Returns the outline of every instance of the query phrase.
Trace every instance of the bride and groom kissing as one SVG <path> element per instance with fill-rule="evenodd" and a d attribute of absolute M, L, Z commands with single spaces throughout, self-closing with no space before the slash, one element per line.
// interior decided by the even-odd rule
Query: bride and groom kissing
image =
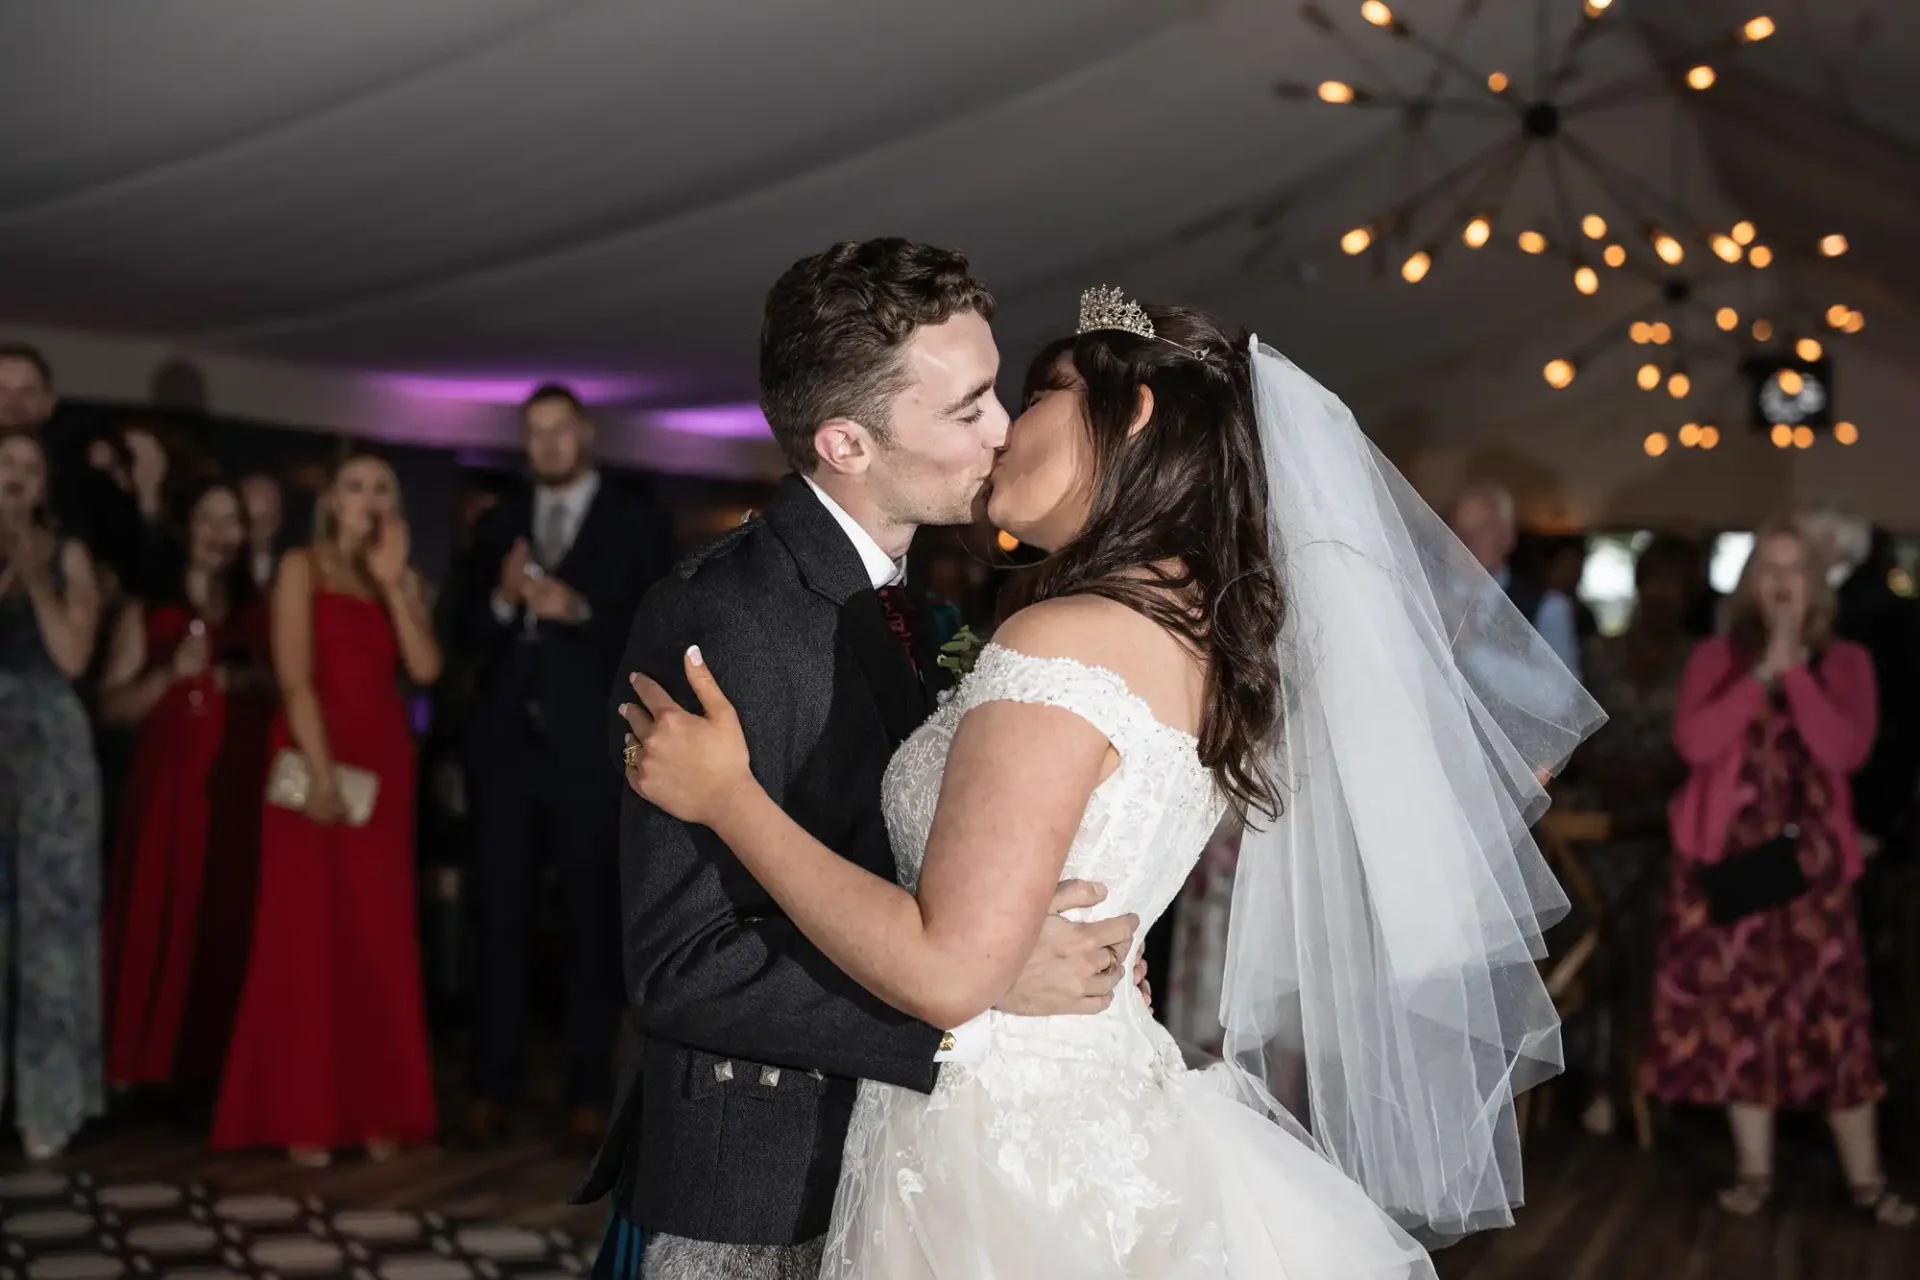
<path fill-rule="evenodd" d="M 1510 1095 L 1554 1051 L 1550 1002 L 1514 976 L 1554 903 L 1513 820 L 1539 796 L 1531 765 L 1561 759 L 1592 721 L 1583 706 L 1553 741 L 1516 744 L 1435 640 L 1427 613 L 1460 597 L 1422 542 L 1433 513 L 1378 500 L 1385 467 L 1340 404 L 1271 349 L 1201 313 L 1089 290 L 1076 327 L 1031 361 L 1014 422 L 1000 403 L 990 295 L 959 254 L 897 239 L 841 244 L 790 267 L 767 296 L 760 348 L 760 402 L 793 470 L 764 511 L 686 559 L 636 614 L 611 721 L 627 780 L 620 843 L 625 972 L 634 1024 L 614 1126 L 575 1199 L 614 1198 L 614 1218 L 596 1270 L 612 1278 L 1430 1276 L 1432 1264 L 1406 1227 L 1456 1233 L 1507 1219 L 1519 1189 Z M 1166 910 L 1211 833 L 1229 810 L 1248 815 L 1253 887 L 1236 912 L 1223 1010 L 1232 1061 L 1194 1072 L 1132 983 L 1140 926 Z M 982 497 L 991 523 L 1049 554 L 957 688 L 902 565 L 918 525 L 969 523 Z M 1263 1077 L 1284 1048 L 1306 1060 L 1312 1136 L 1270 1098 Z M 1385 856 L 1416 861 L 1425 904 L 1390 882 Z M 1427 713 L 1368 700 L 1396 681 Z M 1413 789 L 1383 805 L 1382 766 Z M 1509 641 L 1514 618 L 1473 605 Z"/>

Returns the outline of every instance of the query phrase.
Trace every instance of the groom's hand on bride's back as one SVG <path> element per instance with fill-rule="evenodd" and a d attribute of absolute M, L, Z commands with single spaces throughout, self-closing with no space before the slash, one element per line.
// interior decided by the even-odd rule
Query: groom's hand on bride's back
<path fill-rule="evenodd" d="M 1107 896 L 1103 886 L 1084 881 L 1066 880 L 1058 886 L 1031 953 L 1012 987 L 995 1007 L 1001 1011 L 1024 1016 L 1097 1013 L 1110 1005 L 1115 988 L 1127 972 L 1125 962 L 1140 923 L 1136 914 L 1086 922 L 1069 921 L 1061 913 L 1071 909 L 1097 906 Z M 1146 991 L 1143 977 L 1138 983 Z"/>

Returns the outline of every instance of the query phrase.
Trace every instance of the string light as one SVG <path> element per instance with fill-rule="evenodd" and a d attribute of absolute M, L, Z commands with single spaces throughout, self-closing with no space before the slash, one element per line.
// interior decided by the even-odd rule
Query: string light
<path fill-rule="evenodd" d="M 1820 243 L 1820 252 L 1827 257 L 1838 257 L 1843 255 L 1849 250 L 1849 243 L 1844 235 L 1836 234 L 1824 236 Z"/>
<path fill-rule="evenodd" d="M 1828 324 L 1835 329 L 1844 329 L 1851 312 L 1849 308 L 1843 304 L 1835 304 L 1828 309 L 1826 317 Z"/>
<path fill-rule="evenodd" d="M 1678 440 L 1681 446 L 1687 448 L 1693 448 L 1698 446 L 1701 436 L 1701 429 L 1699 425 L 1691 421 L 1682 425 L 1678 433 Z"/>
<path fill-rule="evenodd" d="M 1715 82 L 1717 77 L 1715 72 L 1711 66 L 1702 64 L 1695 66 L 1688 71 L 1686 78 L 1689 87 L 1697 91 L 1703 91 L 1709 89 Z"/>
<path fill-rule="evenodd" d="M 1612 0 L 1585 0 L 1583 8 L 1587 17 L 1591 19 L 1600 17 L 1611 5 Z"/>
<path fill-rule="evenodd" d="M 1508 89 L 1510 82 L 1506 74 L 1496 70 L 1488 76 L 1487 83 L 1489 90 L 1496 94 L 1503 94 Z"/>
<path fill-rule="evenodd" d="M 1669 444 L 1668 439 L 1663 433 L 1653 432 L 1646 437 L 1643 446 L 1647 456 L 1658 458 L 1666 452 Z"/>
<path fill-rule="evenodd" d="M 1010 532 L 1000 531 L 997 535 L 996 541 L 999 548 L 1004 552 L 1010 553 L 1017 550 L 1021 544 Z"/>
<path fill-rule="evenodd" d="M 1319 98 L 1328 104 L 1341 105 L 1353 103 L 1356 95 L 1353 87 L 1336 79 L 1321 82 L 1317 90 Z"/>
<path fill-rule="evenodd" d="M 1716 234 L 1710 239 L 1711 246 L 1716 255 L 1729 264 L 1738 263 L 1744 254 L 1741 246 L 1730 237 L 1722 234 Z"/>
<path fill-rule="evenodd" d="M 1651 391 L 1659 387 L 1662 377 L 1661 370 L 1657 365 L 1649 363 L 1641 366 L 1637 372 L 1636 377 L 1637 384 L 1642 390 Z"/>
<path fill-rule="evenodd" d="M 1576 269 L 1574 277 L 1576 289 L 1582 294 L 1590 296 L 1597 292 L 1599 281 L 1597 274 L 1592 267 L 1582 264 Z"/>
<path fill-rule="evenodd" d="M 1537 255 L 1545 251 L 1547 247 L 1547 241 L 1544 235 L 1533 230 L 1525 230 L 1518 235 L 1518 245 L 1524 252 Z"/>
<path fill-rule="evenodd" d="M 1758 244 L 1752 246 L 1748 252 L 1748 260 L 1752 266 L 1758 269 L 1764 269 L 1771 265 L 1773 258 L 1773 253 L 1766 245 Z"/>
<path fill-rule="evenodd" d="M 1643 345 L 1651 342 L 1651 325 L 1642 321 L 1635 321 L 1630 328 L 1630 338 L 1633 343 Z"/>
<path fill-rule="evenodd" d="M 1650 327 L 1650 339 L 1656 345 L 1667 345 L 1672 339 L 1672 328 L 1665 322 L 1654 322 Z"/>
<path fill-rule="evenodd" d="M 1596 214 L 1589 214 L 1584 217 L 1582 224 L 1582 230 L 1590 239 L 1599 240 L 1604 238 L 1607 232 L 1607 224 L 1603 218 Z"/>
<path fill-rule="evenodd" d="M 1720 441 L 1720 434 L 1716 426 L 1710 425 L 1704 425 L 1701 430 L 1699 447 L 1703 449 L 1714 449 Z"/>
<path fill-rule="evenodd" d="M 1743 220 L 1735 224 L 1731 231 L 1732 238 L 1739 244 L 1744 246 L 1752 243 L 1757 233 L 1753 222 Z"/>
<path fill-rule="evenodd" d="M 1571 361 L 1564 359 L 1555 359 L 1547 364 L 1543 371 L 1544 378 L 1550 386 L 1557 390 L 1566 388 L 1573 381 L 1575 374 L 1575 367 Z"/>
<path fill-rule="evenodd" d="M 1478 249 L 1487 244 L 1491 234 L 1491 222 L 1485 215 L 1475 217 L 1465 227 L 1462 234 L 1462 240 L 1469 248 Z"/>
<path fill-rule="evenodd" d="M 1361 9 L 1363 18 L 1374 26 L 1384 28 L 1391 25 L 1393 18 L 1390 8 L 1379 0 L 1366 0 Z"/>
<path fill-rule="evenodd" d="M 1774 330 L 1770 321 L 1763 318 L 1755 321 L 1751 330 L 1753 338 L 1760 342 L 1767 342 L 1772 339 Z"/>
<path fill-rule="evenodd" d="M 1815 339 L 1808 337 L 1799 340 L 1796 344 L 1796 353 L 1803 361 L 1812 362 L 1820 360 L 1823 354 L 1822 344 Z"/>
<path fill-rule="evenodd" d="M 1348 255 L 1357 255 L 1365 251 L 1373 242 L 1373 233 L 1371 228 L 1362 226 L 1352 229 L 1345 233 L 1341 240 L 1341 246 Z"/>
<path fill-rule="evenodd" d="M 1804 388 L 1804 379 L 1798 371 L 1791 369 L 1783 369 L 1776 376 L 1777 383 L 1781 391 L 1789 396 L 1798 396 Z"/>
<path fill-rule="evenodd" d="M 1402 265 L 1401 274 L 1408 283 L 1418 283 L 1426 277 L 1431 268 L 1432 260 L 1430 253 L 1425 250 L 1420 250 L 1411 255 Z"/>
<path fill-rule="evenodd" d="M 1731 332 L 1739 326 L 1739 315 L 1733 307 L 1721 307 L 1716 313 L 1716 324 L 1722 331 Z"/>
<path fill-rule="evenodd" d="M 1659 257 L 1669 265 L 1679 265 L 1684 259 L 1684 248 L 1678 240 L 1665 232 L 1656 230 L 1650 236 L 1651 243 Z"/>
<path fill-rule="evenodd" d="M 1749 20 L 1743 27 L 1742 34 L 1746 41 L 1755 43 L 1765 40 L 1774 34 L 1775 24 L 1770 17 L 1762 15 Z"/>
<path fill-rule="evenodd" d="M 1683 372 L 1676 372 L 1668 379 L 1667 388 L 1670 397 L 1677 400 L 1683 399 L 1689 394 L 1691 387 L 1691 381 L 1688 375 Z"/>
<path fill-rule="evenodd" d="M 1794 428 L 1792 435 L 1792 442 L 1795 448 L 1802 449 L 1810 448 L 1814 442 L 1814 433 L 1811 427 L 1803 424 Z"/>
<path fill-rule="evenodd" d="M 1857 442 L 1859 438 L 1858 428 L 1851 421 L 1842 421 L 1833 426 L 1833 435 L 1836 442 L 1844 446 L 1849 446 Z"/>
<path fill-rule="evenodd" d="M 1793 440 L 1793 429 L 1785 423 L 1776 423 L 1771 426 L 1770 440 L 1776 448 L 1783 449 L 1791 447 Z"/>
<path fill-rule="evenodd" d="M 1864 327 L 1864 314 L 1858 310 L 1851 310 L 1848 315 L 1843 331 L 1849 334 L 1856 334 L 1862 331 Z"/>
<path fill-rule="evenodd" d="M 1627 257 L 1624 247 L 1616 243 L 1608 245 L 1604 252 L 1604 259 L 1609 267 L 1618 268 L 1625 264 Z"/>

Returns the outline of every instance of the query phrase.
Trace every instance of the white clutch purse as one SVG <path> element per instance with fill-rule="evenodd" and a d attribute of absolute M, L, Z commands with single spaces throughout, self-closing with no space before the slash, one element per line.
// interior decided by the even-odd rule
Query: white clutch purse
<path fill-rule="evenodd" d="M 291 748 L 283 748 L 276 755 L 271 765 L 266 788 L 266 799 L 270 804 L 304 814 L 313 789 L 311 771 L 303 754 Z M 334 774 L 346 812 L 346 824 L 355 828 L 365 826 L 371 817 L 379 792 L 379 776 L 368 770 L 344 764 L 335 764 Z"/>

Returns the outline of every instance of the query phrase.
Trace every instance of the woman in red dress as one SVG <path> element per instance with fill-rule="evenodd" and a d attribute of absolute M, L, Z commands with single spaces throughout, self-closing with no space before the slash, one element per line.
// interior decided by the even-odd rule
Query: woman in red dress
<path fill-rule="evenodd" d="M 1783 1107 L 1825 1110 L 1855 1203 L 1885 1226 L 1909 1226 L 1916 1210 L 1888 1190 L 1878 1144 L 1875 1106 L 1885 1092 L 1872 1044 L 1865 958 L 1852 892 L 1863 866 L 1847 781 L 1867 757 L 1875 736 L 1874 670 L 1864 648 L 1832 639 L 1833 599 L 1800 534 L 1785 527 L 1760 534 L 1729 610 L 1728 634 L 1697 645 L 1681 678 L 1673 725 L 1674 743 L 1690 772 L 1669 813 L 1675 859 L 1654 988 L 1652 1048 L 1642 1066 L 1643 1089 L 1668 1101 L 1727 1108 L 1739 1177 L 1719 1198 L 1724 1210 L 1745 1217 L 1763 1209 L 1772 1190 L 1774 1114 Z M 1793 837 L 1805 891 L 1737 919 L 1714 921 L 1702 870 L 1785 835 Z"/>
<path fill-rule="evenodd" d="M 363 1147 L 377 1160 L 435 1133 L 436 1117 L 423 999 L 415 897 L 414 744 L 399 685 L 401 672 L 419 685 L 436 680 L 441 664 L 419 575 L 412 569 L 397 480 L 385 462 L 360 454 L 341 463 L 319 501 L 314 544 L 285 555 L 272 591 L 271 650 L 284 708 L 273 724 L 268 754 L 298 753 L 312 781 L 299 812 L 267 800 L 263 815 L 261 872 L 250 964 L 215 1115 L 211 1144 L 216 1149 L 279 1145 L 302 1165 L 325 1164 L 334 1148 Z M 378 780 L 370 819 L 354 826 L 338 771 L 345 766 L 368 771 Z"/>
<path fill-rule="evenodd" d="M 266 674 L 266 618 L 240 554 L 245 545 L 245 516 L 237 491 L 225 481 L 201 482 L 183 504 L 184 560 L 163 598 L 124 609 L 116 622 L 100 687 L 99 712 L 106 722 L 139 725 L 111 867 L 103 940 L 107 1009 L 107 1080 L 112 1087 L 216 1080 L 230 1033 L 238 991 L 234 975 L 244 970 L 257 855 L 257 823 L 222 821 L 215 813 L 242 808 L 233 798 L 257 794 L 271 684 Z"/>

